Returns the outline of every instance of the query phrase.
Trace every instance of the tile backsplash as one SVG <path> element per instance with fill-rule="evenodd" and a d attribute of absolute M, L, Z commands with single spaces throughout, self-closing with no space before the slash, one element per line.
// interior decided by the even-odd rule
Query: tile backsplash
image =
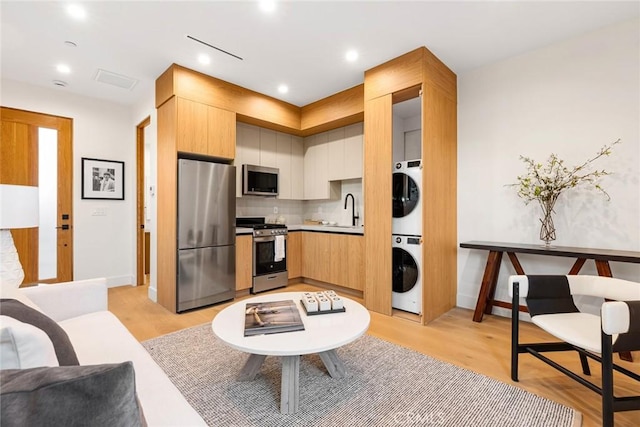
<path fill-rule="evenodd" d="M 267 222 L 276 222 L 277 218 L 283 216 L 286 224 L 296 225 L 301 224 L 308 219 L 318 221 L 323 220 L 336 222 L 341 225 L 351 225 L 351 199 L 348 203 L 347 209 L 344 209 L 345 197 L 349 192 L 354 195 L 356 213 L 359 217 L 357 224 L 360 225 L 364 224 L 364 215 L 361 178 L 341 181 L 341 200 L 314 200 L 310 201 L 282 200 L 275 198 L 246 196 L 241 198 L 236 198 L 236 216 L 264 216 Z"/>

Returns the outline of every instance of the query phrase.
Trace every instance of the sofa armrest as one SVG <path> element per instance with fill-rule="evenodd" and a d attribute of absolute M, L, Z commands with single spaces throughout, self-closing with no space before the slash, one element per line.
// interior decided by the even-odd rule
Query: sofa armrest
<path fill-rule="evenodd" d="M 37 305 L 43 312 L 54 320 L 59 321 L 98 311 L 104 311 L 108 310 L 108 298 L 106 282 L 106 278 L 98 278 L 85 280 L 53 284 L 40 285 L 33 287 L 20 288 L 20 291 Z"/>

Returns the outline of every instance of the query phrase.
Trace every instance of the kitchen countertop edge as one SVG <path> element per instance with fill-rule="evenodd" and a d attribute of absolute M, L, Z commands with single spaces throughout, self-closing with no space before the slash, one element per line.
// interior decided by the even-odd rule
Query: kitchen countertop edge
<path fill-rule="evenodd" d="M 327 225 L 294 225 L 287 225 L 287 227 L 289 232 L 298 231 L 305 231 L 326 233 L 339 234 L 364 235 L 364 227 L 357 227 L 353 228 L 345 227 L 339 227 Z M 245 227 L 236 227 L 236 235 L 252 235 L 254 229 Z"/>

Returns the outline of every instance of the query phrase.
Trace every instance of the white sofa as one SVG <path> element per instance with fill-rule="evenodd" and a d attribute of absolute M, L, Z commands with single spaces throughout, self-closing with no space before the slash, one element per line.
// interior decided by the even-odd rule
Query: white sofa
<path fill-rule="evenodd" d="M 91 365 L 132 361 L 134 366 L 137 392 L 148 426 L 207 426 L 205 422 L 189 404 L 144 348 L 129 332 L 116 316 L 108 311 L 106 279 L 92 279 L 87 280 L 26 288 L 21 288 L 19 292 L 60 325 L 68 335 L 81 365 Z"/>

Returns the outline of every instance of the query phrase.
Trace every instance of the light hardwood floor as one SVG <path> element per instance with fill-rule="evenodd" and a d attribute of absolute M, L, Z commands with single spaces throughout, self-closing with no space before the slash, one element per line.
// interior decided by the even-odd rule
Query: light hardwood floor
<path fill-rule="evenodd" d="M 389 317 L 372 312 L 369 334 L 447 362 L 469 369 L 509 384 L 513 384 L 531 392 L 574 408 L 583 414 L 583 427 L 593 427 L 601 425 L 600 396 L 529 355 L 520 355 L 520 380 L 517 384 L 510 380 L 510 319 L 486 315 L 482 323 L 472 322 L 472 310 L 456 308 L 425 326 L 397 316 Z M 170 312 L 147 299 L 147 286 L 134 287 L 125 286 L 109 289 L 109 308 L 126 326 L 135 337 L 140 341 L 211 321 L 216 314 L 228 304 L 222 304 L 178 315 Z M 533 324 L 524 324 L 521 330 L 522 342 L 547 341 L 551 338 Z M 619 427 L 637 427 L 640 423 L 640 410 L 615 414 L 615 424 Z M 640 385 L 616 375 L 616 390 L 618 395 L 640 394 Z M 577 372 L 581 372 L 578 357 L 573 354 L 553 354 L 552 358 Z M 287 287 L 287 291 L 313 291 L 321 289 L 304 283 Z M 619 364 L 640 374 L 640 363 L 623 362 L 616 358 Z M 593 374 L 591 380 L 600 384 L 599 365 L 590 362 Z M 640 353 L 634 353 L 634 360 L 640 359 Z"/>

